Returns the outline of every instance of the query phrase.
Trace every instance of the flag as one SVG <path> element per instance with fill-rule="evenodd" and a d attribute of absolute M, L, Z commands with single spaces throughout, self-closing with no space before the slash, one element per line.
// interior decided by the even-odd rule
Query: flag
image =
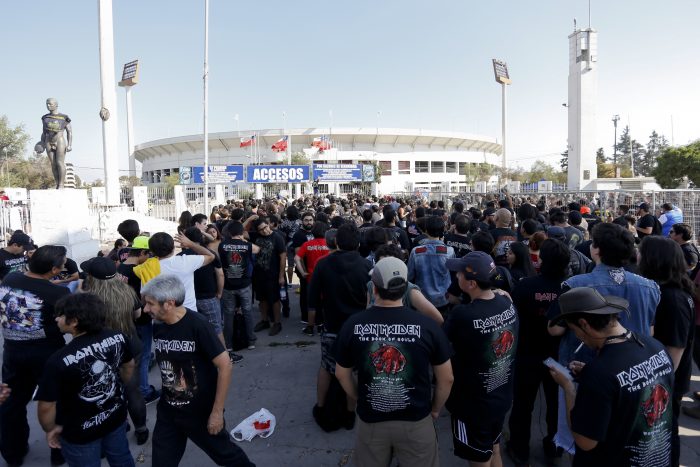
<path fill-rule="evenodd" d="M 240 138 L 240 146 L 238 146 L 242 148 L 244 147 L 248 147 L 252 146 L 255 140 L 255 135 L 253 135 L 249 138 Z"/>
<path fill-rule="evenodd" d="M 287 150 L 287 145 L 288 145 L 287 141 L 289 137 L 285 136 L 281 138 L 271 146 L 271 149 L 276 152 L 282 152 Z"/>
<path fill-rule="evenodd" d="M 320 152 L 321 151 L 325 150 L 330 149 L 331 145 L 330 140 L 329 142 L 328 136 L 324 135 L 320 137 L 318 137 L 313 139 L 312 146 L 318 148 Z"/>

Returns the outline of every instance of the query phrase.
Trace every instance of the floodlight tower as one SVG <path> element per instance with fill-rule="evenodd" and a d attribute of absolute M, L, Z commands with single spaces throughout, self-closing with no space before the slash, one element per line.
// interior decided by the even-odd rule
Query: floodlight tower
<path fill-rule="evenodd" d="M 569 190 L 577 190 L 584 189 L 597 177 L 596 150 L 596 128 L 597 78 L 597 32 L 589 27 L 585 29 L 576 29 L 569 37 L 568 115 L 568 147 L 569 151 L 567 181 Z"/>
<path fill-rule="evenodd" d="M 512 81 L 509 76 L 507 65 L 504 61 L 493 59 L 493 64 L 495 79 L 497 83 L 501 84 L 502 88 L 502 169 L 502 173 L 505 181 L 505 175 L 507 159 L 506 152 L 507 120 L 507 97 L 506 88 Z"/>
<path fill-rule="evenodd" d="M 139 61 L 135 60 L 125 64 L 123 69 L 122 80 L 117 84 L 121 87 L 124 87 L 126 92 L 127 133 L 128 146 L 129 176 L 136 176 L 136 170 L 134 152 L 134 139 L 133 120 L 132 109 L 131 88 L 138 83 Z"/>
<path fill-rule="evenodd" d="M 98 21 L 101 97 L 101 108 L 99 114 L 102 121 L 104 171 L 107 205 L 118 205 L 120 201 L 119 174 L 117 148 L 118 135 L 116 93 L 114 66 L 114 51 L 112 5 L 112 0 L 98 0 Z"/>

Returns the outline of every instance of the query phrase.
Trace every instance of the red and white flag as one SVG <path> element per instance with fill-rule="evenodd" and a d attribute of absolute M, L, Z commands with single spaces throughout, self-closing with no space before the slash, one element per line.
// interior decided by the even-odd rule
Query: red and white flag
<path fill-rule="evenodd" d="M 242 148 L 244 147 L 248 147 L 252 146 L 255 140 L 255 135 L 253 135 L 249 138 L 240 138 L 240 146 L 238 146 Z"/>
<path fill-rule="evenodd" d="M 285 136 L 281 138 L 271 146 L 271 149 L 276 152 L 282 152 L 287 150 L 288 144 L 288 138 L 289 137 Z"/>
<path fill-rule="evenodd" d="M 316 147 L 317 148 L 321 151 L 326 150 L 331 148 L 331 143 L 326 135 L 322 135 L 324 136 L 314 138 L 312 143 L 312 147 Z"/>

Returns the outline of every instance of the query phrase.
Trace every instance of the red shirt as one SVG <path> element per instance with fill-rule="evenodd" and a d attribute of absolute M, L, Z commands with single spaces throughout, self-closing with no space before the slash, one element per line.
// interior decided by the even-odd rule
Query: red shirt
<path fill-rule="evenodd" d="M 329 250 L 327 246 L 324 238 L 318 238 L 305 242 L 299 249 L 296 255 L 301 258 L 305 265 L 308 273 L 307 280 L 310 283 L 313 271 L 313 270 L 320 259 L 329 254 Z"/>

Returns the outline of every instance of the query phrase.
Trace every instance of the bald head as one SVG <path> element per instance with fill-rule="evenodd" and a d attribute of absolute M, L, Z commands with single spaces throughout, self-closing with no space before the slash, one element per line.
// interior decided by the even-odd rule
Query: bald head
<path fill-rule="evenodd" d="M 501 208 L 496 211 L 495 216 L 495 222 L 497 227 L 509 227 L 510 225 L 512 216 L 510 211 L 505 208 Z"/>

